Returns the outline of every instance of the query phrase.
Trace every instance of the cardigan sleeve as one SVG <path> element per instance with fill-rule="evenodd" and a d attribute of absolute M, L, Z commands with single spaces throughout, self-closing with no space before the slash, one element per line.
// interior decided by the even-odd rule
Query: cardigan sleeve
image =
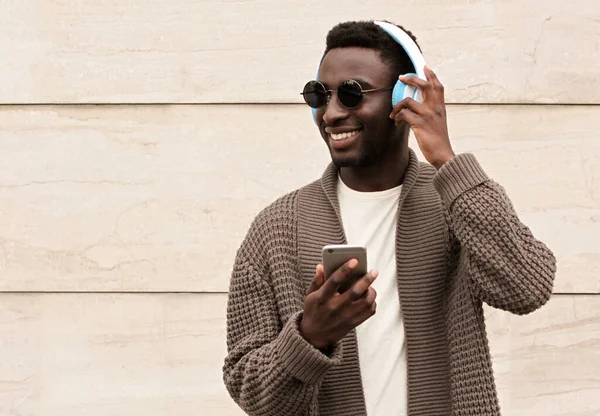
<path fill-rule="evenodd" d="M 491 306 L 517 314 L 531 313 L 546 303 L 552 294 L 556 270 L 556 259 L 551 250 L 542 242 L 536 239 L 528 227 L 521 222 L 503 188 L 488 177 L 476 159 L 472 154 L 460 154 L 442 166 L 434 177 L 434 184 L 444 203 L 451 233 L 468 259 L 468 275 L 471 288 L 475 296 Z"/>
<path fill-rule="evenodd" d="M 269 269 L 260 250 L 265 245 L 250 232 L 237 253 L 231 277 L 227 308 L 227 354 L 223 368 L 223 379 L 230 396 L 250 416 L 283 415 L 305 415 L 315 406 L 319 387 L 328 369 L 341 361 L 342 348 L 338 345 L 327 355 L 312 346 L 299 334 L 299 325 L 302 315 L 301 311 L 294 314 L 285 322 L 281 322 L 276 303 L 276 296 L 268 278 Z"/>

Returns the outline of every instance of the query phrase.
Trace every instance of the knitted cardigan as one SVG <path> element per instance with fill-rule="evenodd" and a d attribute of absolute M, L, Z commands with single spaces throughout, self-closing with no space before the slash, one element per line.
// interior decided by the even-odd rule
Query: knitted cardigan
<path fill-rule="evenodd" d="M 554 254 L 521 223 L 503 188 L 489 178 L 472 154 L 459 154 L 438 171 L 430 165 L 419 161 L 411 148 L 410 157 L 400 196 L 395 240 L 398 291 L 407 342 L 408 416 L 499 416 L 500 412 L 485 327 L 482 303 L 517 314 L 527 314 L 543 306 L 552 295 L 556 266 Z M 337 415 L 366 415 L 355 330 L 351 332 L 327 354 L 313 347 L 298 333 L 305 295 L 321 257 L 321 248 L 326 244 L 346 244 L 336 192 L 338 169 L 331 163 L 320 179 L 276 200 L 257 215 L 237 252 L 231 276 L 227 307 L 227 354 L 223 368 L 223 379 L 231 397 L 248 414 L 254 416 Z"/>

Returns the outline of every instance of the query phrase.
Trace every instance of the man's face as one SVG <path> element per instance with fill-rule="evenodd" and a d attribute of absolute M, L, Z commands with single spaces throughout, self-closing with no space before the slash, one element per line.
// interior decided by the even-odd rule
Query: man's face
<path fill-rule="evenodd" d="M 338 101 L 337 92 L 333 92 L 329 103 L 317 109 L 316 118 L 319 129 L 330 151 L 333 162 L 340 167 L 357 166 L 370 166 L 375 164 L 392 149 L 397 147 L 402 136 L 401 131 L 405 128 L 395 127 L 393 120 L 388 119 L 392 109 L 391 98 L 391 90 L 365 93 L 361 102 L 356 108 L 347 109 Z M 320 67 L 318 80 L 328 89 L 336 90 L 342 81 L 350 79 L 358 81 L 364 89 L 384 88 L 393 86 L 391 71 L 388 65 L 381 60 L 378 52 L 371 49 L 356 47 L 331 49 L 325 56 Z"/>

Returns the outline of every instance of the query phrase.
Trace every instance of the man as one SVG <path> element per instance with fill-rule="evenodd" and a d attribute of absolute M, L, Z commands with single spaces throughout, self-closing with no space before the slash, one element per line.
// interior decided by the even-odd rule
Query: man
<path fill-rule="evenodd" d="M 327 100 L 318 103 L 314 118 L 333 160 L 319 180 L 280 198 L 257 215 L 237 253 L 228 295 L 227 334 L 228 355 L 223 368 L 225 383 L 233 399 L 250 415 L 500 415 L 484 323 L 482 303 L 518 314 L 534 312 L 550 299 L 555 275 L 555 259 L 551 251 L 534 237 L 518 218 L 504 190 L 488 177 L 472 154 L 454 155 L 447 129 L 443 86 L 432 71 L 426 68 L 427 81 L 413 76 L 400 76 L 403 83 L 419 88 L 423 97 L 422 104 L 407 97 L 393 108 L 390 89 L 401 74 L 412 72 L 413 69 L 401 46 L 373 22 L 347 22 L 336 26 L 329 33 L 317 80 L 328 90 Z M 327 279 L 324 278 L 320 250 L 327 244 L 362 244 L 367 246 L 370 271 L 345 292 L 336 289 L 348 279 L 356 260 L 349 261 Z M 341 96 L 339 86 L 347 80 L 356 80 L 365 91 L 356 104 Z M 409 129 L 412 129 L 427 163 L 418 161 L 408 143 Z"/>

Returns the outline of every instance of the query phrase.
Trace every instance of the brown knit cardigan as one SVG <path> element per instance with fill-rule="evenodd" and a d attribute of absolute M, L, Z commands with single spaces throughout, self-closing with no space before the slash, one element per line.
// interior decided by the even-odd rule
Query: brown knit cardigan
<path fill-rule="evenodd" d="M 488 177 L 472 154 L 460 154 L 438 170 L 418 160 L 411 149 L 409 163 L 401 191 L 396 236 L 396 252 L 398 293 L 406 332 L 408 371 L 408 416 L 496 416 L 500 413 L 484 321 L 482 303 L 517 314 L 528 314 L 547 302 L 552 293 L 556 266 L 554 255 L 519 220 L 504 190 Z M 223 369 L 225 384 L 232 398 L 250 416 L 328 415 L 366 415 L 355 331 L 350 332 L 327 356 L 307 343 L 298 332 L 304 298 L 317 264 L 321 262 L 321 249 L 325 244 L 346 244 L 336 192 L 337 170 L 331 163 L 320 179 L 275 201 L 256 217 L 238 251 L 231 278 L 227 309 L 227 354 Z"/>

